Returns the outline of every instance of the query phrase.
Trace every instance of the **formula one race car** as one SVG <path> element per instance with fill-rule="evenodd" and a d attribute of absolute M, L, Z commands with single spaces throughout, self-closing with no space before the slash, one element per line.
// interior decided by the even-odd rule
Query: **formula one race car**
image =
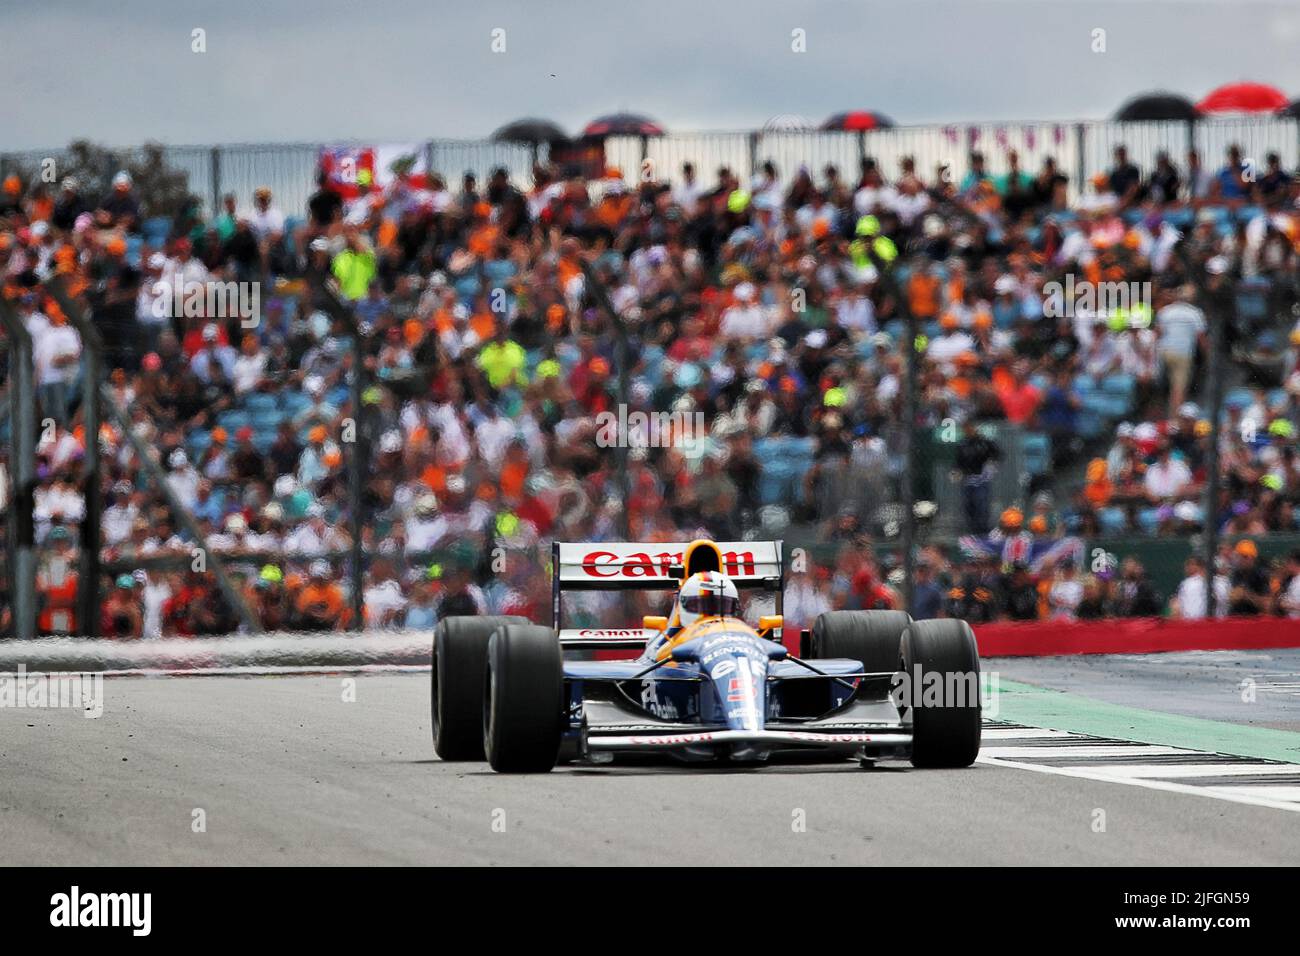
<path fill-rule="evenodd" d="M 843 611 L 822 613 L 800 636 L 800 656 L 792 655 L 781 642 L 784 569 L 781 542 L 716 543 L 700 540 L 689 544 L 554 544 L 553 549 L 553 629 L 516 617 L 450 617 L 437 625 L 432 656 L 432 726 L 435 751 L 444 760 L 486 760 L 499 772 L 544 772 L 563 762 L 604 763 L 618 754 L 659 752 L 687 762 L 757 763 L 797 752 L 839 759 L 856 756 L 864 767 L 887 758 L 909 759 L 917 768 L 970 766 L 980 750 L 979 654 L 970 626 L 959 620 L 916 621 L 899 611 Z M 597 589 L 677 590 L 670 617 L 645 617 L 639 629 L 563 629 L 561 592 Z M 772 592 L 776 614 L 760 617 L 755 628 L 741 619 L 739 588 Z M 634 660 L 592 660 L 589 651 L 637 650 Z"/>

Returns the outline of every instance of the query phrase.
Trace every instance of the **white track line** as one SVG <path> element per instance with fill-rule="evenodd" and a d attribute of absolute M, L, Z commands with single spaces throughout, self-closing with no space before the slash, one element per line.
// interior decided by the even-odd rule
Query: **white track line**
<path fill-rule="evenodd" d="M 1261 785 L 1257 786 L 1213 786 L 1205 788 L 1219 794 L 1230 795 L 1243 795 L 1250 794 L 1271 799 L 1289 801 L 1300 801 L 1300 786 L 1292 785 Z"/>
<path fill-rule="evenodd" d="M 1300 774 L 1300 765 L 1288 764 L 1228 764 L 1143 765 L 1103 765 L 1089 768 L 1100 774 L 1110 777 L 1139 778 L 1164 778 L 1168 779 L 1185 778 L 1249 776 L 1293 775 Z"/>
<path fill-rule="evenodd" d="M 1195 755 L 1199 752 L 1164 746 L 1146 745 L 1079 744 L 1070 746 L 1029 746 L 1025 747 L 1007 746 L 981 747 L 981 755 L 999 759 L 1007 759 L 1031 757 L 1053 758 L 1072 757 L 1092 757 L 1097 758 L 1133 756 Z"/>
<path fill-rule="evenodd" d="M 1020 729 L 993 727 L 985 727 L 982 731 L 982 740 L 1012 740 L 1045 739 L 1068 739 L 1077 736 L 1067 732 L 1055 730 L 1034 728 Z"/>
<path fill-rule="evenodd" d="M 1177 793 L 1300 813 L 1300 802 L 1293 803 L 1251 794 L 1220 791 L 1237 788 L 1216 787 L 1199 787 L 1167 781 L 1144 778 L 1130 778 L 1099 774 L 1092 769 L 1056 767 L 1021 763 L 980 756 L 977 762 L 996 767 L 1004 767 L 1115 784 L 1134 786 L 1167 792 Z"/>

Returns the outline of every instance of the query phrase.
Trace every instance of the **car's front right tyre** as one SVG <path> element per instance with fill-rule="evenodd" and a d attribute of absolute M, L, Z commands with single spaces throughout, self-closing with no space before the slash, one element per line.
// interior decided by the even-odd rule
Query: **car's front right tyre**
<path fill-rule="evenodd" d="M 911 761 L 915 767 L 956 768 L 970 766 L 979 754 L 982 734 L 979 655 L 974 633 L 965 621 L 954 619 L 914 621 L 903 635 L 904 671 L 909 682 L 911 699 L 909 711 L 913 732 L 913 747 Z"/>
<path fill-rule="evenodd" d="M 483 744 L 489 763 L 495 771 L 509 773 L 547 772 L 554 768 L 558 758 L 565 710 L 562 650 L 556 635 L 551 629 L 539 626 L 510 624 L 499 627 L 490 638 L 482 724 Z"/>

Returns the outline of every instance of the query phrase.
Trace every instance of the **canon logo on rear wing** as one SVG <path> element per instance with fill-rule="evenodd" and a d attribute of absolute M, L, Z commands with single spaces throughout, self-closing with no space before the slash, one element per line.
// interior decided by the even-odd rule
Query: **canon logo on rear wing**
<path fill-rule="evenodd" d="M 625 577 L 632 578 L 654 578 L 669 577 L 671 567 L 682 565 L 683 555 L 681 551 L 672 552 L 619 554 L 611 551 L 594 551 L 585 555 L 578 566 L 586 576 L 597 578 Z M 758 563 L 752 551 L 738 552 L 725 550 L 722 554 L 726 574 L 737 577 L 754 577 L 758 572 Z"/>
<path fill-rule="evenodd" d="M 553 557 L 557 592 L 566 589 L 669 589 L 676 585 L 674 570 L 681 568 L 690 545 L 684 542 L 560 542 L 555 544 Z M 777 540 L 716 542 L 726 573 L 740 587 L 764 587 L 779 588 L 782 575 L 781 544 Z"/>

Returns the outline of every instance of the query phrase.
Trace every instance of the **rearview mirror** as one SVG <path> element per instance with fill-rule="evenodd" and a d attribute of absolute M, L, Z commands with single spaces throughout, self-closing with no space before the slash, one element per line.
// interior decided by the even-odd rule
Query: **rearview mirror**
<path fill-rule="evenodd" d="M 643 616 L 643 628 L 651 630 L 664 631 L 667 629 L 668 622 L 666 617 L 662 616 Z"/>
<path fill-rule="evenodd" d="M 763 630 L 780 631 L 783 627 L 783 615 L 764 615 L 759 618 L 759 630 Z"/>

